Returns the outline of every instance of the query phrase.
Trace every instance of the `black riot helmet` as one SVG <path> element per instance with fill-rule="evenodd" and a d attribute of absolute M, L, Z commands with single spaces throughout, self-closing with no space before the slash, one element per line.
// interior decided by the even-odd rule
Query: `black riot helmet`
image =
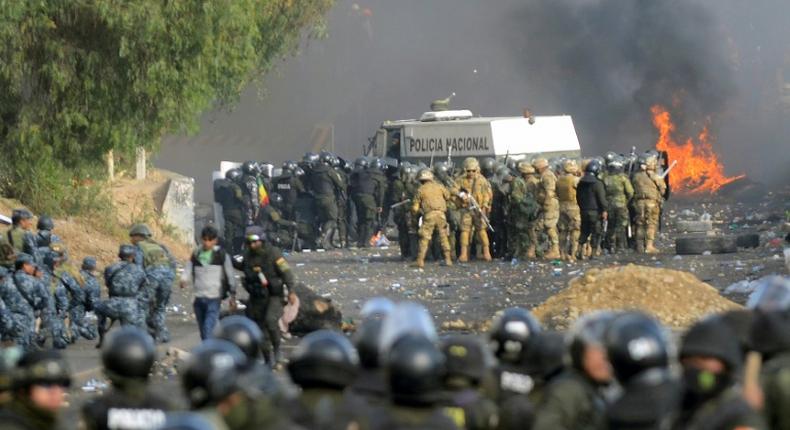
<path fill-rule="evenodd" d="M 592 159 L 585 167 L 585 172 L 590 174 L 597 175 L 600 173 L 601 169 L 601 162 L 597 159 Z"/>
<path fill-rule="evenodd" d="M 450 386 L 455 378 L 460 378 L 469 381 L 474 386 L 479 385 L 485 376 L 487 363 L 486 355 L 487 351 L 484 344 L 476 336 L 468 335 L 451 335 L 441 340 L 441 349 L 446 361 L 446 380 Z"/>
<path fill-rule="evenodd" d="M 256 161 L 248 160 L 243 163 L 241 169 L 242 170 L 244 174 L 249 175 L 254 175 L 253 176 L 258 174 L 258 170 L 257 163 Z"/>
<path fill-rule="evenodd" d="M 551 330 L 544 330 L 535 334 L 527 349 L 522 352 L 521 361 L 521 367 L 533 380 L 548 381 L 554 376 L 560 373 L 565 367 L 564 359 L 566 352 L 566 345 L 564 336 L 559 332 Z"/>
<path fill-rule="evenodd" d="M 739 343 L 735 333 L 728 324 L 723 321 L 720 316 L 713 316 L 697 322 L 685 333 L 681 342 L 680 359 L 693 356 L 712 357 L 720 360 L 726 365 L 728 372 L 733 372 L 740 368 L 742 361 L 742 357 Z"/>
<path fill-rule="evenodd" d="M 148 333 L 134 326 L 127 326 L 112 332 L 102 347 L 101 356 L 104 369 L 111 380 L 118 377 L 137 379 L 147 379 L 155 359 L 155 348 L 154 341 Z"/>
<path fill-rule="evenodd" d="M 482 173 L 485 177 L 489 177 L 493 175 L 495 170 L 495 167 L 497 163 L 495 159 L 491 157 L 483 158 L 480 164 L 480 168 Z"/>
<path fill-rule="evenodd" d="M 193 409 L 215 404 L 242 388 L 242 374 L 247 361 L 242 351 L 232 343 L 224 340 L 211 338 L 206 340 L 193 351 L 186 364 L 182 379 L 182 387 Z"/>
<path fill-rule="evenodd" d="M 583 372 L 584 368 L 583 358 L 586 349 L 591 346 L 595 347 L 606 348 L 605 343 L 605 336 L 610 325 L 616 315 L 613 311 L 598 311 L 583 316 L 575 322 L 567 334 L 566 341 L 568 348 L 568 352 L 569 364 L 574 368 Z"/>
<path fill-rule="evenodd" d="M 664 329 L 657 321 L 641 312 L 626 312 L 616 316 L 611 322 L 605 336 L 605 343 L 610 363 L 612 364 L 615 376 L 623 385 L 640 373 L 655 368 L 663 368 L 669 365 L 673 351 Z"/>
<path fill-rule="evenodd" d="M 438 177 L 445 177 L 449 174 L 450 168 L 450 167 L 447 162 L 443 161 L 439 161 L 435 163 L 434 164 L 433 168 L 434 174 Z"/>
<path fill-rule="evenodd" d="M 437 346 L 430 340 L 418 334 L 406 334 L 398 339 L 392 346 L 386 359 L 386 365 L 388 376 L 391 396 L 394 403 L 402 405 L 432 405 L 440 400 L 445 374 L 445 358 Z"/>
<path fill-rule="evenodd" d="M 37 226 L 37 230 L 50 231 L 54 229 L 54 223 L 51 217 L 47 215 L 42 215 L 38 220 Z"/>
<path fill-rule="evenodd" d="M 285 172 L 291 172 L 291 173 L 295 172 L 296 168 L 298 167 L 297 163 L 291 160 L 287 160 L 289 161 L 284 162 L 282 166 L 282 171 Z"/>
<path fill-rule="evenodd" d="M 298 177 L 304 176 L 305 174 L 305 170 L 300 167 L 296 166 L 298 167 L 294 170 L 294 175 Z"/>
<path fill-rule="evenodd" d="M 353 343 L 357 350 L 361 367 L 369 369 L 375 369 L 380 366 L 379 355 L 383 322 L 383 318 L 374 317 L 364 318 L 357 328 L 352 338 Z"/>
<path fill-rule="evenodd" d="M 237 182 L 242 178 L 243 174 L 240 168 L 232 168 L 227 171 L 225 175 L 225 179 L 235 182 Z"/>
<path fill-rule="evenodd" d="M 357 169 L 366 169 L 369 165 L 369 160 L 365 157 L 360 157 L 355 160 L 354 167 Z"/>
<path fill-rule="evenodd" d="M 382 170 L 386 167 L 386 164 L 383 159 L 379 158 L 374 158 L 373 160 L 368 167 L 371 169 Z"/>
<path fill-rule="evenodd" d="M 319 330 L 306 335 L 296 348 L 291 356 L 288 365 L 288 371 L 294 383 L 304 388 L 327 388 L 341 390 L 352 382 L 356 376 L 359 361 L 357 353 L 349 340 L 342 334 L 329 330 Z"/>
<path fill-rule="evenodd" d="M 239 315 L 233 315 L 221 319 L 214 333 L 214 337 L 220 339 L 228 341 L 235 345 L 251 360 L 257 359 L 260 354 L 260 347 L 264 340 L 263 334 L 258 325 L 249 318 Z"/>
<path fill-rule="evenodd" d="M 527 310 L 520 308 L 508 308 L 503 311 L 502 315 L 497 318 L 494 323 L 489 334 L 492 351 L 498 359 L 506 363 L 513 364 L 518 364 L 522 353 L 528 348 L 534 334 L 541 331 L 541 326 L 535 317 Z"/>
<path fill-rule="evenodd" d="M 605 154 L 604 159 L 607 165 L 607 166 L 611 164 L 612 161 L 619 157 L 618 154 L 612 151 L 610 151 Z"/>
<path fill-rule="evenodd" d="M 303 157 L 302 161 L 308 166 L 312 167 L 313 166 L 319 161 L 319 155 L 315 153 L 311 152 L 307 152 Z"/>
<path fill-rule="evenodd" d="M 65 387 L 71 386 L 71 374 L 67 362 L 59 351 L 53 350 L 41 350 L 39 351 L 30 351 L 25 353 L 18 362 L 13 377 L 13 386 L 17 389 L 21 389 L 30 387 L 34 385 L 59 385 Z"/>
<path fill-rule="evenodd" d="M 333 164 L 333 160 L 334 156 L 331 152 L 325 151 L 321 151 L 319 158 L 320 162 L 326 165 L 330 166 Z"/>
<path fill-rule="evenodd" d="M 124 261 L 131 257 L 134 257 L 136 254 L 136 247 L 132 245 L 128 244 L 123 244 L 119 246 L 119 251 L 118 255 L 119 259 L 124 260 Z"/>
<path fill-rule="evenodd" d="M 618 155 L 613 160 L 607 161 L 607 165 L 609 172 L 617 174 L 618 173 L 622 173 L 625 165 L 625 161 L 623 157 Z"/>

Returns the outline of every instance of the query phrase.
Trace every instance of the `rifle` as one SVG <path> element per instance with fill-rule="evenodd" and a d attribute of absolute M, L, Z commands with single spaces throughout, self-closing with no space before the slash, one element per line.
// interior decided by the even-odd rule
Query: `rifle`
<path fill-rule="evenodd" d="M 506 156 L 505 156 L 503 164 L 507 167 L 507 163 L 509 158 L 509 147 L 506 152 Z"/>
<path fill-rule="evenodd" d="M 390 209 L 394 209 L 404 205 L 412 201 L 410 200 L 412 199 L 407 199 L 402 201 L 401 201 L 390 206 Z"/>
<path fill-rule="evenodd" d="M 490 223 L 489 220 L 472 195 L 464 190 L 461 190 L 458 195 L 463 199 L 467 199 L 472 210 L 478 212 L 487 228 L 492 232 L 496 231 L 495 230 Z"/>

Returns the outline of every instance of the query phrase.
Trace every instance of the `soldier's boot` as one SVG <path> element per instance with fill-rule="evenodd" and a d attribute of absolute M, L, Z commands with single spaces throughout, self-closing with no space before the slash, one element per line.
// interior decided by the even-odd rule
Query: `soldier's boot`
<path fill-rule="evenodd" d="M 462 231 L 460 235 L 460 253 L 458 261 L 462 263 L 468 262 L 469 258 L 470 238 L 470 232 L 466 231 Z"/>
<path fill-rule="evenodd" d="M 481 230 L 478 232 L 478 236 L 482 250 L 482 257 L 484 261 L 491 261 L 492 257 L 490 251 L 490 242 L 486 230 Z"/>
<path fill-rule="evenodd" d="M 577 241 L 572 241 L 571 246 L 569 253 L 567 255 L 567 261 L 570 262 L 576 262 L 576 256 L 578 252 L 579 247 Z"/>
<path fill-rule="evenodd" d="M 443 251 L 445 261 L 445 265 L 449 267 L 454 265 L 453 264 L 452 254 L 451 252 L 449 248 Z"/>
<path fill-rule="evenodd" d="M 647 231 L 645 243 L 645 253 L 652 254 L 656 254 L 660 252 L 654 245 L 654 241 L 656 230 L 655 226 L 648 226 Z"/>
<path fill-rule="evenodd" d="M 415 266 L 420 269 L 424 268 L 425 262 L 425 258 L 427 253 L 428 243 L 426 242 L 420 241 L 418 252 L 416 257 Z"/>
<path fill-rule="evenodd" d="M 531 242 L 527 249 L 526 256 L 529 259 L 535 259 L 536 257 L 536 248 L 534 242 Z"/>
<path fill-rule="evenodd" d="M 547 234 L 549 238 L 551 244 L 550 248 L 546 254 L 544 254 L 544 258 L 551 260 L 558 259 L 560 258 L 559 245 L 559 237 L 556 229 L 551 228 L 547 230 Z"/>
<path fill-rule="evenodd" d="M 100 349 L 102 347 L 105 335 L 107 330 L 106 322 L 107 321 L 102 318 L 100 318 L 97 324 L 98 334 L 99 339 L 95 347 L 96 349 Z"/>

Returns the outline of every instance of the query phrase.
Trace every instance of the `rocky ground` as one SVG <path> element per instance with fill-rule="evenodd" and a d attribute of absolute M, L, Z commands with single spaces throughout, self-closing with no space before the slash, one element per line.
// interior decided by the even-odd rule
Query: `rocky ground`
<path fill-rule="evenodd" d="M 724 293 L 731 284 L 757 279 L 770 274 L 786 274 L 783 233 L 785 213 L 790 207 L 790 190 L 784 189 L 760 197 L 749 203 L 735 203 L 724 198 L 673 200 L 667 205 L 666 226 L 658 242 L 663 253 L 651 256 L 630 254 L 607 256 L 572 264 L 556 261 L 514 261 L 474 262 L 447 268 L 430 262 L 422 272 L 399 260 L 397 247 L 357 250 L 336 250 L 296 254 L 287 256 L 299 279 L 333 302 L 343 312 L 344 322 L 352 324 L 365 300 L 375 296 L 385 296 L 395 300 L 417 300 L 428 308 L 442 330 L 483 331 L 496 312 L 511 305 L 533 309 L 564 290 L 572 279 L 582 277 L 594 270 L 632 264 L 652 269 L 672 269 L 689 273 L 678 278 L 663 278 L 655 282 L 651 293 L 661 297 L 661 311 L 671 321 L 677 318 L 679 327 L 688 322 L 682 313 L 688 311 L 688 301 L 694 299 L 694 294 L 677 295 L 675 302 L 661 290 L 661 282 L 669 282 L 668 290 L 684 283 L 702 281 L 716 289 L 704 292 L 708 300 L 717 293 L 736 303 L 745 304 L 746 293 Z M 760 236 L 760 246 L 753 249 L 739 249 L 737 253 L 714 255 L 674 255 L 674 239 L 685 233 L 676 229 L 677 220 L 696 220 L 708 213 L 717 233 L 757 232 Z M 165 351 L 187 350 L 199 342 L 190 307 L 189 290 L 175 290 L 168 319 L 174 342 L 159 349 L 163 359 L 154 376 L 155 383 L 164 391 L 177 391 L 177 360 Z M 96 352 L 91 343 L 81 341 L 68 350 L 68 356 L 77 373 L 77 383 L 71 394 L 73 408 L 103 388 Z M 288 340 L 289 349 L 299 340 Z M 645 302 L 656 302 L 647 297 Z"/>

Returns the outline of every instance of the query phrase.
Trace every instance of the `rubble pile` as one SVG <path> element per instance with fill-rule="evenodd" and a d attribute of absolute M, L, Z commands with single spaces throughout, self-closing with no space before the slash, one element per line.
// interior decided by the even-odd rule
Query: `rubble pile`
<path fill-rule="evenodd" d="M 715 288 L 701 281 L 688 272 L 640 266 L 630 265 L 601 269 L 591 269 L 585 274 L 570 281 L 568 288 L 551 297 L 532 311 L 546 326 L 556 329 L 567 329 L 579 316 L 592 311 L 609 309 L 613 310 L 638 309 L 654 315 L 669 327 L 678 328 L 686 327 L 702 317 L 709 314 L 739 308 L 739 305 L 721 296 Z"/>

